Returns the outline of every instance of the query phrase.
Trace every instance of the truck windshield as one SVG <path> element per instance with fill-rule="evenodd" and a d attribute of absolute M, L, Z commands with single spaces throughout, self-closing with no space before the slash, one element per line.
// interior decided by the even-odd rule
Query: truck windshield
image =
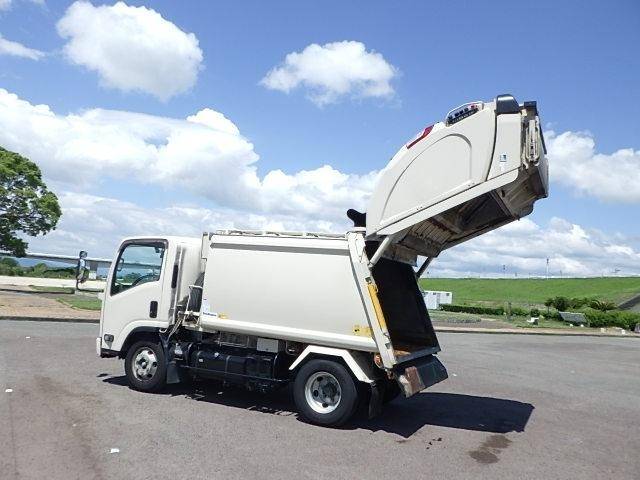
<path fill-rule="evenodd" d="M 121 251 L 117 262 L 116 269 L 113 275 L 111 287 L 111 296 L 121 292 L 149 282 L 154 282 L 159 280 L 165 250 L 165 246 L 162 242 L 144 243 L 145 244 L 132 243 L 125 246 Z"/>

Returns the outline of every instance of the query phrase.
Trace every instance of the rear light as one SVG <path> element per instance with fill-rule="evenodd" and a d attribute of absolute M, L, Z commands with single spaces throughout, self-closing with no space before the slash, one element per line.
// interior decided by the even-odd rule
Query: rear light
<path fill-rule="evenodd" d="M 421 132 L 411 141 L 406 146 L 407 149 L 410 148 L 418 142 L 423 139 L 427 137 L 432 130 L 433 129 L 433 125 L 427 127 Z"/>
<path fill-rule="evenodd" d="M 446 118 L 446 125 L 448 126 L 456 123 L 476 113 L 483 108 L 483 102 L 469 102 L 471 103 L 464 104 L 454 109 L 447 113 Z"/>

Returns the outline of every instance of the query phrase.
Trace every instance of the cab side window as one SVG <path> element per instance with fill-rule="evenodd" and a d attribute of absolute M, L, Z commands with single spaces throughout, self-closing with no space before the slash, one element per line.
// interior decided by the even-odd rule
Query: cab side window
<path fill-rule="evenodd" d="M 152 243 L 134 243 L 128 244 L 122 249 L 118 258 L 115 271 L 113 275 L 110 292 L 113 295 L 149 282 L 155 282 L 159 280 L 165 251 L 165 245 L 161 242 L 154 242 Z"/>

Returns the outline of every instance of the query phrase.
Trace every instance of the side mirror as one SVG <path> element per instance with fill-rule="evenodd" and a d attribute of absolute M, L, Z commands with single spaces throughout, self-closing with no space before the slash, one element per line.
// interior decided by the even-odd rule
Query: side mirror
<path fill-rule="evenodd" d="M 116 268 L 116 271 L 119 272 L 123 269 L 124 265 L 124 258 L 122 257 L 120 257 L 118 261 L 118 264 Z"/>

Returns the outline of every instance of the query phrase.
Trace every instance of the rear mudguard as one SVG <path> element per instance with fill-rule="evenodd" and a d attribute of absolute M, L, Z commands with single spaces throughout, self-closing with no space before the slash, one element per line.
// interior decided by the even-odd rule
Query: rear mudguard
<path fill-rule="evenodd" d="M 370 357 L 367 359 L 367 354 L 343 349 L 312 345 L 308 345 L 302 352 L 289 368 L 290 372 L 296 370 L 309 356 L 336 357 L 343 359 L 346 364 L 357 380 L 370 384 L 374 382 L 376 377 Z"/>

